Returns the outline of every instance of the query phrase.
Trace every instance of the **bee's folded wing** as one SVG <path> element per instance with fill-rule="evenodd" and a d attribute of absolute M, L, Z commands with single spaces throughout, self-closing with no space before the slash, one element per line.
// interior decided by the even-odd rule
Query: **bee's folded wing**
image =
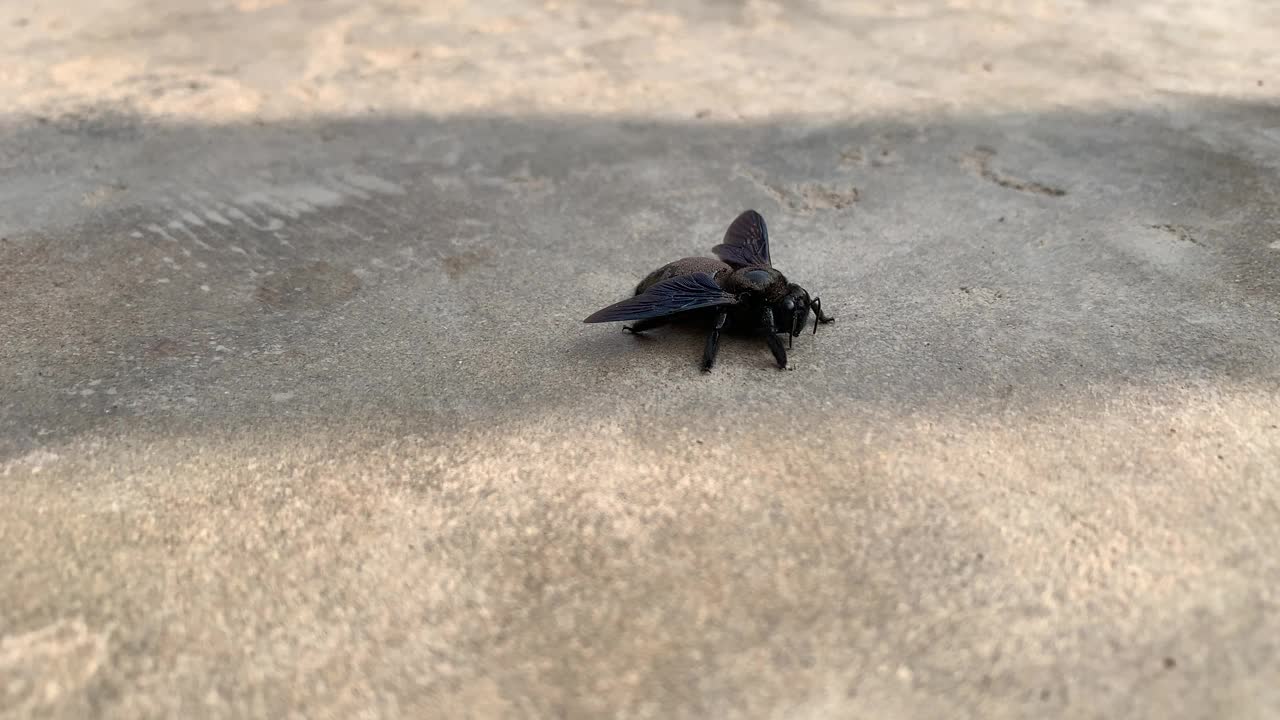
<path fill-rule="evenodd" d="M 714 247 L 712 251 L 722 260 L 735 268 L 756 266 L 771 267 L 767 226 L 762 216 L 754 210 L 747 210 L 740 214 L 731 224 L 724 237 L 723 243 Z"/>
<path fill-rule="evenodd" d="M 736 296 L 726 292 L 716 283 L 713 276 L 707 273 L 693 273 L 680 276 L 655 284 L 642 293 L 602 309 L 585 319 L 586 323 L 639 320 L 660 317 L 691 310 L 715 306 L 736 304 L 738 300 Z"/>

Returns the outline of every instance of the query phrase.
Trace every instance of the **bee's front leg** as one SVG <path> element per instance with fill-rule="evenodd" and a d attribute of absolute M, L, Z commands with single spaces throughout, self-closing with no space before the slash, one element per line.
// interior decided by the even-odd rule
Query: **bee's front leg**
<path fill-rule="evenodd" d="M 814 297 L 811 302 L 811 308 L 815 314 L 816 319 L 813 331 L 815 335 L 819 324 L 826 324 L 834 321 L 836 317 L 827 315 L 822 311 L 820 298 Z"/>
<path fill-rule="evenodd" d="M 779 368 L 784 370 L 787 366 L 787 358 L 786 349 L 778 338 L 772 308 L 765 307 L 762 314 L 762 323 L 765 333 L 765 338 Z"/>

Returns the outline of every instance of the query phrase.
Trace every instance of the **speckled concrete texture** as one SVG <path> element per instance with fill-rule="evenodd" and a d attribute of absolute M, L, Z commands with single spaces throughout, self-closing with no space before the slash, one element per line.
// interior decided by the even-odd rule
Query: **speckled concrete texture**
<path fill-rule="evenodd" d="M 1279 8 L 1269 2 L 506 2 L 63 0 L 0 5 L 0 664 L 0 717 L 819 718 L 1270 718 L 1280 714 L 1280 100 Z M 642 337 L 579 322 L 666 260 L 707 251 L 747 206 L 769 219 L 776 266 L 821 297 L 838 322 L 796 340 L 791 371 L 778 371 L 762 342 L 727 338 L 714 374 L 698 372 L 702 335 L 674 328 Z"/>

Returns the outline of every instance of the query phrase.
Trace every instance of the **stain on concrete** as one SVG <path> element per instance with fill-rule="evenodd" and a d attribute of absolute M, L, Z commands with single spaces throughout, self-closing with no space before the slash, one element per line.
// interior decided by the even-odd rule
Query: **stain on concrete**
<path fill-rule="evenodd" d="M 491 261 L 494 257 L 493 251 L 487 249 L 463 251 L 445 256 L 441 261 L 442 265 L 450 279 L 458 279 L 475 268 Z"/>
<path fill-rule="evenodd" d="M 272 274 L 260 283 L 254 297 L 264 306 L 273 310 L 296 310 L 321 309 L 350 300 L 362 288 L 362 280 L 350 270 L 324 261 L 316 261 Z"/>
<path fill-rule="evenodd" d="M 190 349 L 186 344 L 174 339 L 162 337 L 149 342 L 145 347 L 143 353 L 146 358 L 150 360 L 161 360 L 176 357 Z"/>
<path fill-rule="evenodd" d="M 1021 192 L 1052 197 L 1061 197 L 1067 194 L 1066 190 L 1035 181 L 1018 177 L 997 169 L 992 164 L 997 152 L 992 148 L 980 146 L 964 158 L 965 164 L 972 168 L 980 177 L 999 186 Z"/>
<path fill-rule="evenodd" d="M 1149 227 L 1153 229 L 1160 230 L 1171 235 L 1180 241 L 1185 242 L 1202 247 L 1206 246 L 1194 236 L 1191 228 L 1182 225 L 1165 223 L 1167 224 L 1162 224 L 1150 225 Z"/>
<path fill-rule="evenodd" d="M 766 193 L 773 200 L 792 212 L 807 214 L 827 210 L 840 210 L 850 207 L 859 200 L 860 192 L 858 188 L 848 184 L 839 184 L 809 181 L 779 183 L 768 179 L 762 171 L 748 168 L 740 171 Z"/>
<path fill-rule="evenodd" d="M 42 711 L 46 712 L 58 706 L 64 697 L 78 693 L 96 676 L 107 660 L 109 652 L 109 633 L 92 629 L 80 617 L 56 621 L 34 631 L 0 635 L 0 718 L 31 717 Z"/>

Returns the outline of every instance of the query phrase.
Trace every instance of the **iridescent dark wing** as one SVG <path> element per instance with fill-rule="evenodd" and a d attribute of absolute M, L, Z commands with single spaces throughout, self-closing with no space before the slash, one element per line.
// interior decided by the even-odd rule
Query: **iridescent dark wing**
<path fill-rule="evenodd" d="M 686 311 L 715 306 L 736 304 L 738 300 L 736 296 L 726 292 L 716 283 L 713 276 L 707 273 L 693 273 L 672 278 L 651 286 L 645 292 L 602 309 L 585 319 L 586 323 L 639 320 L 664 316 Z"/>
<path fill-rule="evenodd" d="M 722 260 L 735 268 L 751 266 L 760 266 L 771 267 L 767 227 L 762 216 L 754 210 L 747 210 L 738 216 L 729 227 L 725 234 L 723 243 L 714 247 L 712 251 Z"/>

